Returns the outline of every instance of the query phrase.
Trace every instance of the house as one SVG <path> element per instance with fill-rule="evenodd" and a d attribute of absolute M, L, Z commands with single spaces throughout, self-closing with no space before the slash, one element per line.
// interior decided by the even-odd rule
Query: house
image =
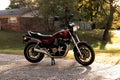
<path fill-rule="evenodd" d="M 36 17 L 35 16 L 38 10 L 34 8 L 34 9 L 31 10 L 30 8 L 22 8 L 20 9 L 14 9 L 4 10 L 0 10 L 0 30 L 5 30 L 20 31 L 35 30 L 41 30 L 38 24 L 39 24 L 39 19 Z"/>

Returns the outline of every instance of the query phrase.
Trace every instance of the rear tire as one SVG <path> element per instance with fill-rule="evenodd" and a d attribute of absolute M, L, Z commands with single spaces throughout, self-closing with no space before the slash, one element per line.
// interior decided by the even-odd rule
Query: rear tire
<path fill-rule="evenodd" d="M 28 43 L 24 49 L 24 55 L 25 57 L 29 62 L 36 63 L 40 62 L 44 57 L 44 54 L 43 53 L 39 53 L 34 51 L 34 48 L 36 44 L 35 42 L 30 42 L 32 43 Z"/>
<path fill-rule="evenodd" d="M 79 47 L 81 54 L 82 52 L 83 57 L 81 57 L 76 47 L 74 49 L 74 56 L 77 62 L 82 65 L 85 66 L 87 66 L 93 63 L 95 58 L 95 53 L 92 47 L 86 43 L 78 43 L 78 47 Z"/>

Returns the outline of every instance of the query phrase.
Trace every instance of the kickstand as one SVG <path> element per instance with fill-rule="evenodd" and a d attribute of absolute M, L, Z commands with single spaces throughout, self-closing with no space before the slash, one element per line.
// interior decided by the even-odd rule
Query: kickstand
<path fill-rule="evenodd" d="M 54 58 L 51 58 L 51 65 L 55 65 L 55 61 Z"/>

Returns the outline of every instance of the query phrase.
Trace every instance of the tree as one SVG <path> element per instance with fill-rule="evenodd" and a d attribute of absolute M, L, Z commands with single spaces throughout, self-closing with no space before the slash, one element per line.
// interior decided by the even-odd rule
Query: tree
<path fill-rule="evenodd" d="M 18 0 L 10 0 L 11 2 L 11 3 L 8 8 L 9 9 L 21 8 L 20 7 Z"/>
<path fill-rule="evenodd" d="M 9 9 L 22 8 L 26 8 L 31 7 L 29 8 L 33 7 L 37 7 L 38 5 L 38 0 L 10 0 L 11 2 L 10 6 L 7 8 Z"/>
<path fill-rule="evenodd" d="M 77 5 L 78 3 L 77 8 L 78 12 L 79 11 L 80 16 L 83 21 L 92 21 L 96 18 L 98 13 L 99 13 L 99 10 L 100 4 L 98 0 L 78 0 Z"/>
<path fill-rule="evenodd" d="M 75 8 L 76 0 L 49 0 L 51 1 L 45 0 L 41 0 L 39 1 L 39 5 L 40 15 L 41 13 L 44 18 L 45 25 L 46 24 L 48 24 L 48 18 L 56 16 L 59 16 L 61 21 L 66 25 L 68 24 L 69 20 L 69 16 L 71 13 L 75 13 Z"/>
<path fill-rule="evenodd" d="M 120 14 L 118 9 L 117 11 L 117 6 L 115 4 L 117 0 L 48 0 L 50 1 L 46 0 L 23 0 L 25 1 L 21 0 L 10 0 L 12 1 L 11 6 L 13 5 L 18 7 L 27 7 L 31 8 L 34 7 L 38 7 L 39 9 L 39 16 L 41 16 L 41 14 L 44 19 L 44 25 L 45 23 L 47 29 L 50 30 L 51 28 L 51 26 L 46 25 L 47 24 L 49 23 L 48 19 L 51 17 L 58 16 L 60 16 L 60 20 L 66 25 L 68 24 L 69 20 L 69 15 L 72 13 L 76 14 L 77 17 L 75 18 L 79 18 L 84 21 L 92 21 L 90 22 L 98 21 L 95 23 L 100 23 L 104 24 L 101 26 L 105 29 L 104 32 L 102 40 L 102 44 L 106 44 L 110 39 L 109 38 L 109 31 L 112 27 L 112 24 L 114 20 L 114 12 L 115 14 L 116 12 Z"/>
<path fill-rule="evenodd" d="M 109 31 L 112 27 L 112 25 L 114 18 L 114 14 L 116 10 L 116 7 L 114 3 L 116 0 L 104 0 L 105 3 L 109 5 L 109 12 L 107 17 L 107 21 L 105 26 L 105 30 L 103 36 L 103 40 L 102 44 L 101 49 L 104 49 L 106 44 L 110 39 L 110 35 Z"/>
<path fill-rule="evenodd" d="M 78 5 L 79 3 L 78 9 L 81 14 L 82 17 L 81 17 L 84 21 L 84 19 L 88 21 L 88 20 L 92 21 L 96 20 L 94 21 L 99 21 L 97 22 L 104 24 L 101 26 L 105 29 L 104 32 L 102 40 L 101 49 L 104 49 L 106 44 L 110 39 L 110 35 L 109 31 L 112 27 L 112 26 L 114 19 L 114 14 L 117 10 L 117 14 L 118 13 L 120 14 L 117 9 L 117 8 L 116 4 L 115 4 L 117 0 L 79 0 Z"/>

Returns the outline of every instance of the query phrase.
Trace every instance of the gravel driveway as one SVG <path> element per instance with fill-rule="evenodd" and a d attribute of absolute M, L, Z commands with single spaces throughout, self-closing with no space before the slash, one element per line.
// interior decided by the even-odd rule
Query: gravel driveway
<path fill-rule="evenodd" d="M 44 58 L 40 63 L 34 64 L 28 62 L 24 57 L 25 56 L 19 55 L 14 55 L 0 54 L 0 80 L 120 80 L 120 65 L 115 65 L 99 63 L 94 62 L 93 64 L 87 67 L 84 67 L 80 65 L 73 59 L 56 59 L 56 65 L 52 66 L 51 65 L 50 63 L 51 59 L 49 58 Z"/>

